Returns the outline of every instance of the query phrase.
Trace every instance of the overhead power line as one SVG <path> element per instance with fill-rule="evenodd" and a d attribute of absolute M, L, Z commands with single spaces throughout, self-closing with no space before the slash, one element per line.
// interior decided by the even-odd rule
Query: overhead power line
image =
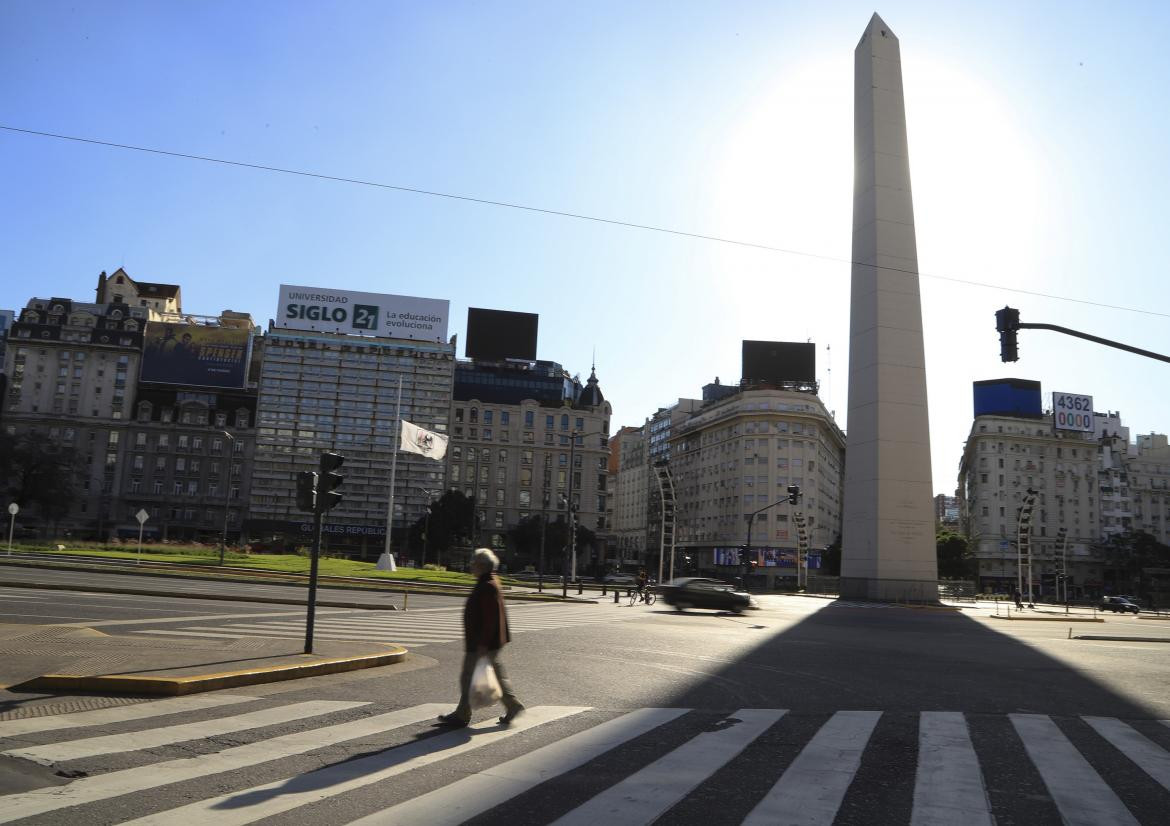
<path fill-rule="evenodd" d="M 367 180 L 161 149 L 17 127 L 0 124 L 0 130 L 27 135 L 183 159 L 376 188 L 573 219 L 712 242 L 850 265 L 863 263 L 845 258 L 712 235 L 573 212 Z M 1127 312 L 1170 318 L 1170 313 L 1120 305 L 1116 305 L 1055 294 L 882 265 L 883 270 L 917 275 L 929 279 Z"/>

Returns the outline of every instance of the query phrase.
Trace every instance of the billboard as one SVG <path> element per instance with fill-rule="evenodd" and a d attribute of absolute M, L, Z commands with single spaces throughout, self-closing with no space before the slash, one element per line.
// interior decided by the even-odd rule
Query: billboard
<path fill-rule="evenodd" d="M 531 361 L 535 360 L 537 352 L 538 314 L 475 308 L 469 308 L 465 354 L 467 358 L 494 361 L 502 361 L 508 358 Z"/>
<path fill-rule="evenodd" d="M 1013 378 L 973 381 L 974 416 L 991 415 L 1003 415 L 1017 417 L 1042 418 L 1042 408 L 1041 382 L 1037 381 Z"/>
<path fill-rule="evenodd" d="M 283 328 L 364 336 L 446 342 L 449 308 L 449 301 L 396 295 L 368 293 L 326 288 L 281 285 L 275 326 Z"/>
<path fill-rule="evenodd" d="M 745 382 L 753 383 L 776 384 L 791 382 L 806 384 L 815 384 L 815 345 L 811 343 L 779 342 L 744 340 L 742 344 L 742 377 Z"/>
<path fill-rule="evenodd" d="M 151 382 L 225 388 L 240 388 L 244 386 L 250 354 L 251 335 L 249 330 L 182 323 L 147 322 L 140 378 L 143 382 Z"/>
<path fill-rule="evenodd" d="M 1053 416 L 1055 429 L 1080 432 L 1094 432 L 1094 419 L 1093 400 L 1092 396 L 1070 393 L 1053 392 Z"/>

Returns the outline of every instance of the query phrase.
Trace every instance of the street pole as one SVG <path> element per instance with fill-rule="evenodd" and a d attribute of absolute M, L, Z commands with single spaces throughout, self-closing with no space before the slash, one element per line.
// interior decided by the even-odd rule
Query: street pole
<path fill-rule="evenodd" d="M 226 548 L 230 499 L 231 471 L 234 452 L 235 437 L 227 431 L 221 431 L 229 440 L 229 453 L 228 460 L 226 464 L 225 501 L 225 505 L 221 546 L 219 564 L 222 567 L 224 563 Z"/>
<path fill-rule="evenodd" d="M 308 599 L 307 606 L 306 631 L 304 653 L 313 654 L 313 642 L 319 557 L 322 523 L 322 511 L 318 503 L 314 508 L 313 536 L 312 540 Z"/>
<path fill-rule="evenodd" d="M 570 532 L 570 578 L 576 580 L 576 539 L 573 516 L 573 507 L 575 447 L 578 434 L 575 430 L 570 432 L 570 448 L 567 489 L 567 508 L 569 512 Z"/>
<path fill-rule="evenodd" d="M 384 547 L 384 554 L 388 556 L 391 552 L 392 530 L 394 514 L 394 498 L 395 492 L 397 456 L 400 449 L 401 439 L 401 410 L 402 378 L 400 374 L 398 382 L 395 424 L 394 431 L 392 435 L 392 463 L 386 522 L 386 532 Z"/>
<path fill-rule="evenodd" d="M 538 592 L 543 592 L 543 575 L 545 568 L 545 546 L 546 537 L 548 494 L 545 490 L 543 501 L 539 556 L 538 571 Z"/>
<path fill-rule="evenodd" d="M 8 539 L 8 555 L 11 556 L 13 551 L 13 545 L 14 525 L 15 517 L 19 511 L 19 505 L 13 501 L 8 507 L 8 512 L 10 515 L 10 527 Z"/>
<path fill-rule="evenodd" d="M 746 543 L 743 555 L 742 565 L 743 571 L 741 575 L 742 586 L 745 592 L 747 589 L 748 572 L 750 569 L 750 559 L 752 530 L 755 517 L 757 512 L 749 513 Z"/>

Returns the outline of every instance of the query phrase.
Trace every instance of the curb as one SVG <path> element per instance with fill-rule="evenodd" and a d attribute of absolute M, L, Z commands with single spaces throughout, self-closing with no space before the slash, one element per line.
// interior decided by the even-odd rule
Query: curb
<path fill-rule="evenodd" d="M 0 580 L 0 586 L 5 587 L 63 591 L 80 591 L 115 594 L 241 602 L 248 603 L 291 605 L 305 607 L 307 598 L 299 600 L 247 595 L 234 596 L 196 593 L 177 593 L 173 591 L 158 591 L 139 588 L 118 588 L 109 586 L 50 584 Z M 374 610 L 400 610 L 397 606 L 390 604 L 381 605 L 374 603 L 348 602 L 318 599 L 315 604 L 320 607 L 348 608 Z"/>
<path fill-rule="evenodd" d="M 1069 616 L 1061 617 L 1027 617 L 996 615 L 990 615 L 989 618 L 994 619 L 999 619 L 1007 621 L 1027 621 L 1050 622 L 1076 622 L 1103 623 L 1106 621 L 1102 618 L 1082 617 Z"/>
<path fill-rule="evenodd" d="M 1132 636 L 1096 635 L 1077 635 L 1070 638 L 1080 640 L 1126 641 L 1139 642 L 1166 643 L 1170 643 L 1170 638 L 1160 637 L 1156 638 Z"/>
<path fill-rule="evenodd" d="M 132 675 L 100 675 L 92 676 L 61 674 L 47 674 L 10 688 L 25 691 L 41 691 L 148 695 L 153 696 L 175 696 L 338 673 L 398 663 L 405 659 L 407 650 L 399 646 L 388 646 L 389 650 L 376 654 L 324 659 L 306 663 L 294 663 L 210 674 L 205 674 L 182 677 L 144 677 Z M 314 655 L 298 655 L 309 658 Z"/>

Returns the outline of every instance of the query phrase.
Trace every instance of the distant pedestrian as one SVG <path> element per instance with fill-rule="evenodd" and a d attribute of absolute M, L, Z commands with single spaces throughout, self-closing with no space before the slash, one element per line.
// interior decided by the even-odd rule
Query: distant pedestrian
<path fill-rule="evenodd" d="M 1022 602 L 1022 596 L 1021 592 L 1018 588 L 1013 590 L 1013 596 L 1017 609 L 1021 610 L 1025 607 Z"/>
<path fill-rule="evenodd" d="M 460 701 L 454 712 L 440 716 L 439 721 L 447 726 L 462 727 L 469 724 L 472 710 L 469 699 L 469 690 L 472 676 L 479 658 L 485 656 L 490 660 L 502 689 L 502 701 L 506 713 L 498 719 L 501 724 L 508 725 L 526 708 L 515 696 L 499 657 L 500 650 L 510 639 L 505 607 L 499 581 L 494 572 L 498 564 L 498 558 L 490 549 L 480 548 L 474 552 L 471 563 L 471 572 L 476 576 L 477 581 L 465 605 L 463 618 L 464 622 L 465 652 L 460 677 Z"/>

